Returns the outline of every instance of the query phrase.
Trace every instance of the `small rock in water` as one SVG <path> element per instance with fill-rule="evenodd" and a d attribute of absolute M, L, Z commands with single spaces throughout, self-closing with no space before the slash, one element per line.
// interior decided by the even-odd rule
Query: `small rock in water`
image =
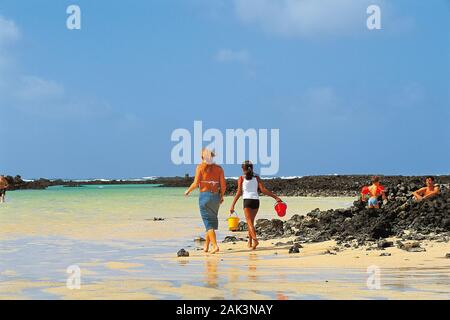
<path fill-rule="evenodd" d="M 400 242 L 402 241 L 397 241 L 397 247 L 400 249 L 410 252 L 425 252 L 426 250 L 426 249 L 421 247 L 419 242 L 405 243 Z"/>
<path fill-rule="evenodd" d="M 240 240 L 237 237 L 233 236 L 226 236 L 223 241 L 223 243 L 234 242 L 236 242 Z"/>
<path fill-rule="evenodd" d="M 238 230 L 236 231 L 248 231 L 248 226 L 246 222 L 242 221 L 240 221 L 238 225 Z"/>
<path fill-rule="evenodd" d="M 206 241 L 204 238 L 200 237 L 196 237 L 195 239 L 194 237 L 194 242 L 202 242 Z"/>
<path fill-rule="evenodd" d="M 293 254 L 300 253 L 300 246 L 298 244 L 294 244 L 289 250 L 289 254 Z"/>
<path fill-rule="evenodd" d="M 426 252 L 426 249 L 421 247 L 414 247 L 407 250 L 409 252 Z"/>
<path fill-rule="evenodd" d="M 163 221 L 166 219 L 163 218 L 155 217 L 154 216 L 153 221 Z"/>
<path fill-rule="evenodd" d="M 377 244 L 378 248 L 382 249 L 390 247 L 393 247 L 394 245 L 395 244 L 391 241 L 383 240 L 379 240 Z"/>
<path fill-rule="evenodd" d="M 328 249 L 328 250 L 325 251 L 324 254 L 334 255 L 338 254 L 337 253 Z"/>
<path fill-rule="evenodd" d="M 283 242 L 279 242 L 275 243 L 275 246 L 282 246 L 293 245 L 293 241 L 289 241 L 285 243 Z"/>
<path fill-rule="evenodd" d="M 450 259 L 450 253 L 447 253 L 445 257 L 449 259 Z"/>
<path fill-rule="evenodd" d="M 180 249 L 177 253 L 177 257 L 189 257 L 189 252 L 184 249 Z"/>
<path fill-rule="evenodd" d="M 381 256 L 391 256 L 391 253 L 384 252 L 379 255 Z"/>

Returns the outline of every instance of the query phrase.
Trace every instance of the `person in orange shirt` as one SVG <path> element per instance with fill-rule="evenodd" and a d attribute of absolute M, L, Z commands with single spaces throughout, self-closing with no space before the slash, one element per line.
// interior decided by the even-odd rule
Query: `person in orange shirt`
<path fill-rule="evenodd" d="M 200 212 L 206 231 L 204 252 L 208 252 L 210 244 L 212 245 L 212 249 L 211 253 L 214 254 L 219 251 L 219 247 L 217 243 L 215 230 L 218 230 L 218 213 L 220 205 L 223 202 L 226 189 L 226 184 L 223 169 L 212 161 L 216 154 L 206 148 L 202 150 L 202 163 L 197 166 L 195 177 L 194 181 L 189 188 L 184 192 L 187 197 L 193 190 L 200 188 L 199 204 Z"/>
<path fill-rule="evenodd" d="M 385 188 L 381 185 L 379 176 L 375 176 L 373 177 L 372 178 L 372 185 L 368 187 L 364 187 L 361 194 L 361 200 L 364 202 L 368 201 L 368 208 L 372 209 L 374 208 L 378 209 L 380 208 L 379 197 L 381 196 L 384 202 L 386 202 L 387 198 L 385 192 Z"/>

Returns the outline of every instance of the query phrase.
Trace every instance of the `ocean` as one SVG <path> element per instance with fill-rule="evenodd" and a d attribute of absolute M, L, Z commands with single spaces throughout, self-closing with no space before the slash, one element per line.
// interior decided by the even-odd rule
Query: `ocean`
<path fill-rule="evenodd" d="M 76 265 L 85 270 L 83 278 L 85 282 L 92 283 L 102 282 L 113 279 L 122 279 L 138 266 L 140 277 L 147 278 L 182 282 L 184 275 L 179 273 L 179 265 L 168 273 L 167 267 L 158 260 L 167 255 L 175 256 L 178 249 L 197 250 L 193 238 L 205 234 L 198 210 L 198 194 L 194 193 L 188 197 L 184 197 L 184 188 L 164 188 L 152 185 L 97 185 L 77 188 L 53 187 L 43 190 L 33 190 L 13 191 L 7 193 L 7 203 L 0 205 L 0 276 L 3 281 L 0 287 L 0 298 L 11 298 L 15 297 L 35 299 L 48 298 L 60 298 L 59 294 L 47 293 L 46 289 L 65 285 L 67 267 Z M 351 206 L 352 198 L 288 198 L 287 202 L 289 207 L 287 218 L 296 213 L 302 214 L 318 207 L 322 209 Z M 232 233 L 227 230 L 227 219 L 232 197 L 227 197 L 220 211 L 220 229 L 218 233 L 219 241 Z M 274 201 L 269 198 L 263 198 L 259 218 L 275 218 Z M 243 219 L 240 203 L 237 211 L 241 219 Z M 163 221 L 154 221 L 154 218 L 163 218 Z"/>

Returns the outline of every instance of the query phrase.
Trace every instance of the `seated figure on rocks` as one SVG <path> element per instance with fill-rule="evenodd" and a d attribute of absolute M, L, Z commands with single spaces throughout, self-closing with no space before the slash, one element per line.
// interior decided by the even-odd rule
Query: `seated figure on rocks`
<path fill-rule="evenodd" d="M 368 187 L 364 187 L 362 190 L 361 196 L 361 200 L 364 202 L 368 201 L 368 207 L 371 208 L 375 208 L 379 209 L 380 207 L 380 201 L 379 199 L 381 196 L 382 200 L 387 201 L 387 198 L 385 192 L 385 188 L 381 185 L 379 176 L 375 176 L 373 177 L 372 178 L 372 185 Z"/>
<path fill-rule="evenodd" d="M 433 197 L 439 194 L 441 189 L 437 186 L 435 186 L 435 181 L 433 177 L 430 176 L 426 178 L 426 187 L 424 187 L 412 193 L 416 201 L 420 201 L 428 199 Z"/>

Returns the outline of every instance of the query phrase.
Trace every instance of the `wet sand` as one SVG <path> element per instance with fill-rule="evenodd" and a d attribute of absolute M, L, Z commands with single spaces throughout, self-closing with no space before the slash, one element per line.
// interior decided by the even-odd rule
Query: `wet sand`
<path fill-rule="evenodd" d="M 64 203 L 53 202 L 46 207 L 34 200 L 13 202 L 0 209 L 0 299 L 450 299 L 450 260 L 443 257 L 450 252 L 450 243 L 421 242 L 427 251 L 414 253 L 391 248 L 381 251 L 367 251 L 363 248 L 345 250 L 333 255 L 323 254 L 326 250 L 334 248 L 335 244 L 331 242 L 304 245 L 299 254 L 288 254 L 289 246 L 277 247 L 275 243 L 282 240 L 262 241 L 257 251 L 248 250 L 245 242 L 221 244 L 221 252 L 215 256 L 201 252 L 201 246 L 192 240 L 204 232 L 197 211 L 197 198 L 174 197 L 163 221 L 153 221 L 153 216 L 163 216 L 158 206 L 154 211 L 146 209 L 145 204 L 135 202 L 143 198 L 134 196 L 134 200 L 127 199 L 126 204 L 109 203 L 109 199 L 95 196 L 95 205 L 79 202 L 79 197 L 65 199 Z M 290 214 L 305 213 L 317 207 L 324 209 L 351 204 L 352 198 L 289 198 Z M 70 266 L 78 266 L 81 271 L 81 289 L 69 289 L 66 284 L 69 275 L 66 270 Z M 369 275 L 366 269 L 375 265 L 380 272 L 380 289 L 368 289 L 367 282 Z M 232 233 L 226 230 L 225 211 L 232 199 L 228 197 L 221 213 L 219 240 L 230 234 L 244 238 L 246 233 Z M 273 218 L 272 201 L 265 198 L 259 218 Z M 190 252 L 189 258 L 177 258 L 176 253 L 182 247 Z M 380 252 L 392 253 L 390 257 L 381 257 Z M 32 210 L 33 205 L 39 209 Z"/>
<path fill-rule="evenodd" d="M 299 254 L 288 254 L 288 247 L 277 247 L 270 241 L 264 241 L 258 250 L 254 251 L 247 248 L 244 242 L 222 244 L 220 253 L 215 255 L 202 253 L 194 247 L 190 248 L 190 258 L 177 258 L 175 254 L 148 254 L 143 250 L 130 250 L 127 255 L 121 254 L 109 258 L 80 263 L 82 281 L 80 290 L 71 290 L 66 287 L 66 276 L 64 268 L 59 270 L 59 275 L 50 279 L 43 278 L 30 280 L 22 279 L 19 271 L 7 270 L 2 273 L 2 281 L 0 285 L 0 299 L 28 299 L 37 297 L 51 299 L 450 299 L 450 260 L 444 258 L 450 247 L 448 243 L 423 242 L 426 252 L 408 252 L 395 248 L 388 248 L 384 250 L 367 251 L 363 248 L 344 250 L 335 255 L 323 254 L 326 250 L 333 249 L 335 245 L 332 241 L 315 244 L 305 244 Z M 367 267 L 379 267 L 380 277 L 380 287 L 371 289 L 366 285 L 370 274 Z M 380 256 L 381 252 L 391 253 L 391 256 Z"/>

